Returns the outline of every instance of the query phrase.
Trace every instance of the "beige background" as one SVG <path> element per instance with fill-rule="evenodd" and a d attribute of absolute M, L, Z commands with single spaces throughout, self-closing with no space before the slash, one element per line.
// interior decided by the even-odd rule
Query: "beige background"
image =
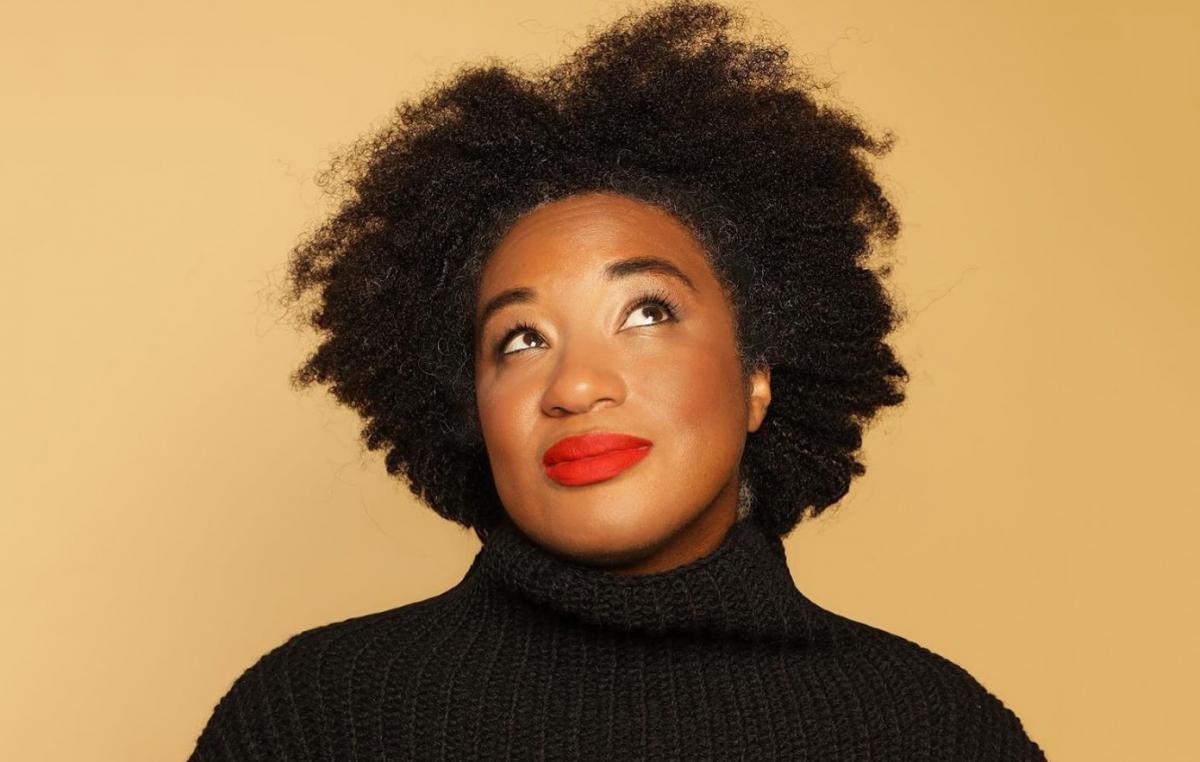
<path fill-rule="evenodd" d="M 426 598 L 457 583 L 478 546 L 473 535 L 425 511 L 358 443 L 358 421 L 322 393 L 294 394 L 285 381 L 314 338 L 296 332 L 273 304 L 288 249 L 327 207 L 312 179 L 334 150 L 385 119 L 396 101 L 484 54 L 536 67 L 576 45 L 586 29 L 632 6 L 614 2 L 105 3 L 6 3 L 0 39 L 3 102 L 0 207 L 4 524 L 0 546 L 0 759 L 183 760 L 215 702 L 244 667 L 291 634 L 313 626 Z M 905 218 L 896 282 L 912 315 L 897 344 L 913 373 L 909 402 L 870 430 L 867 472 L 836 511 L 787 538 L 796 583 L 823 606 L 916 640 L 961 664 L 1016 711 L 1053 760 L 1196 760 L 1197 661 L 1197 480 L 1196 329 L 1198 117 L 1198 13 L 1184 3 L 763 2 L 745 4 L 757 29 L 779 37 L 823 76 L 838 78 L 837 94 L 901 140 L 881 170 Z"/>

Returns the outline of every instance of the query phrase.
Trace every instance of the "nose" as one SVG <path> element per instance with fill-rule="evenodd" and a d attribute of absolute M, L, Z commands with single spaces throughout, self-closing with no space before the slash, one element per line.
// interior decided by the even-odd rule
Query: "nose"
<path fill-rule="evenodd" d="M 621 404 L 625 396 L 624 382 L 612 355 L 595 343 L 576 342 L 573 346 L 559 349 L 559 356 L 546 385 L 542 400 L 543 413 L 554 417 L 587 412 L 600 405 L 606 404 L 610 406 Z"/>

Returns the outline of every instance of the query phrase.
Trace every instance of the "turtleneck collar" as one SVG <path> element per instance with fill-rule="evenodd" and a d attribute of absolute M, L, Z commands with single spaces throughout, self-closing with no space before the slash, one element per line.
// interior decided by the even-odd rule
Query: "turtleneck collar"
<path fill-rule="evenodd" d="M 754 641 L 811 637 L 821 609 L 797 589 L 790 574 L 782 541 L 748 516 L 734 523 L 718 547 L 705 556 L 673 569 L 640 575 L 624 575 L 575 562 L 548 552 L 507 519 L 491 531 L 474 561 L 470 572 L 539 604 L 599 626 L 622 631 L 708 633 L 740 636 Z"/>

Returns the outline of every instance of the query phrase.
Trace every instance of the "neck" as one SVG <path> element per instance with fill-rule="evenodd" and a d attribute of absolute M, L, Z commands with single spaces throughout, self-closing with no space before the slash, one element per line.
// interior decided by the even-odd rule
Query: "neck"
<path fill-rule="evenodd" d="M 630 576 L 659 572 L 679 567 L 712 553 L 721 543 L 734 523 L 736 516 L 736 503 L 723 492 L 719 498 L 687 524 L 636 561 L 606 568 L 613 573 Z M 736 499 L 736 489 L 731 495 Z"/>
<path fill-rule="evenodd" d="M 813 638 L 821 610 L 796 589 L 787 565 L 781 538 L 766 531 L 751 514 L 733 523 L 711 552 L 683 564 L 641 574 L 614 573 L 608 568 L 582 564 L 549 552 L 520 531 L 510 520 L 500 523 L 489 535 L 467 574 L 472 589 L 500 590 L 515 603 L 520 599 L 548 614 L 568 614 L 569 620 L 614 631 L 679 632 L 738 635 L 750 638 Z"/>

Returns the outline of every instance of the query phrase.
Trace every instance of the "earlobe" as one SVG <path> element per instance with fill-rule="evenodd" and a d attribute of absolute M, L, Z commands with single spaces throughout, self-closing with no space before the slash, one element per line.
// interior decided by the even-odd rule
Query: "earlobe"
<path fill-rule="evenodd" d="M 768 366 L 762 365 L 752 373 L 750 383 L 748 426 L 748 432 L 757 432 L 765 418 L 771 399 L 770 376 L 770 370 Z"/>

